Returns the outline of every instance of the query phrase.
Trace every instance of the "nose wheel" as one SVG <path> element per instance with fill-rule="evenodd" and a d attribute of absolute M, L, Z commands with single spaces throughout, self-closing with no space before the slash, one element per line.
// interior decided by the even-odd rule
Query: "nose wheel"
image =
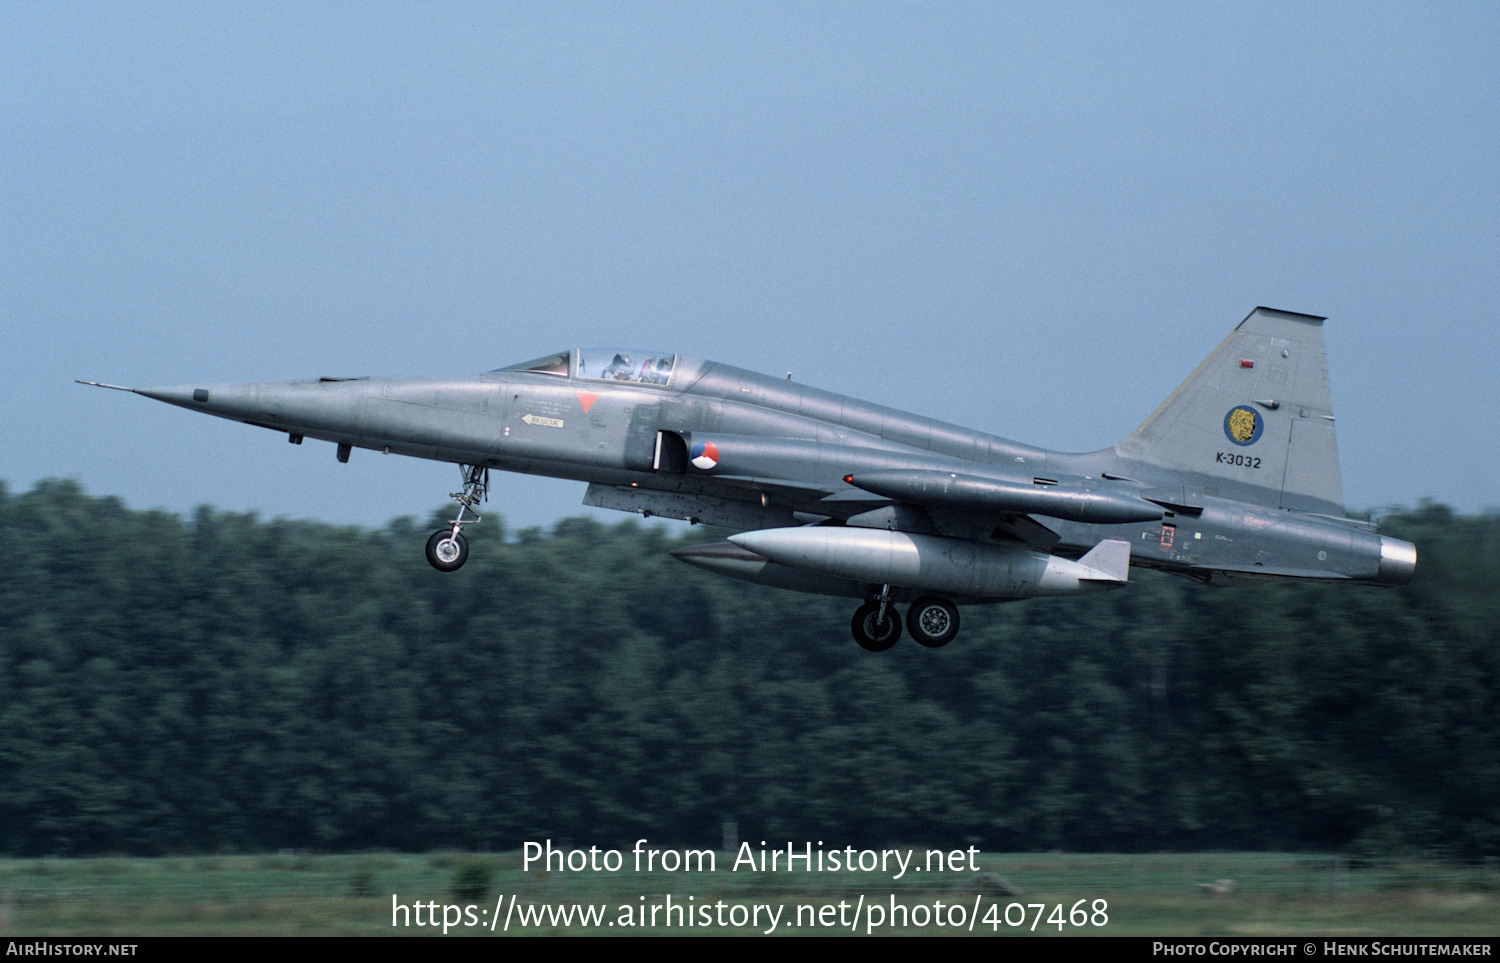
<path fill-rule="evenodd" d="M 439 571 L 448 572 L 454 571 L 461 567 L 467 559 L 469 551 L 467 540 L 460 531 L 439 530 L 433 533 L 426 544 L 426 557 L 430 564 Z"/>
<path fill-rule="evenodd" d="M 450 493 L 450 497 L 459 505 L 458 513 L 449 527 L 433 533 L 426 544 L 426 557 L 433 568 L 443 572 L 452 572 L 463 566 L 469 554 L 468 544 L 461 530 L 464 525 L 478 523 L 482 519 L 473 506 L 488 499 L 489 470 L 483 466 L 466 465 L 461 467 L 463 478 L 463 490 L 457 493 Z M 465 514 L 472 514 L 472 518 L 465 519 Z"/>

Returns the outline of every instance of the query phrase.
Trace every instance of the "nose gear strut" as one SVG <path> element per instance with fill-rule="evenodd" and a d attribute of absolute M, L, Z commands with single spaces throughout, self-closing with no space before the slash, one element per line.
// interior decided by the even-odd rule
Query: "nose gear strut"
<path fill-rule="evenodd" d="M 461 530 L 464 525 L 478 523 L 483 519 L 475 509 L 475 505 L 488 499 L 489 487 L 489 469 L 483 466 L 471 465 L 461 465 L 463 481 L 462 492 L 450 493 L 450 498 L 459 504 L 458 513 L 448 528 L 435 531 L 427 542 L 426 551 L 427 560 L 435 569 L 445 572 L 455 571 L 465 563 L 469 551 L 467 542 Z M 466 512 L 474 516 L 470 519 L 465 519 Z"/>

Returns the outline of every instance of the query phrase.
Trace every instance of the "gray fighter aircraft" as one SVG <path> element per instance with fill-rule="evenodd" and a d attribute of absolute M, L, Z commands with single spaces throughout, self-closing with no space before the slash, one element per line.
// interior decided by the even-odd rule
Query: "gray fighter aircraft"
<path fill-rule="evenodd" d="M 1050 451 L 730 366 L 668 353 L 634 350 L 570 350 L 472 377 L 420 379 L 323 378 L 313 381 L 124 389 L 178 406 L 286 433 L 295 445 L 310 437 L 334 443 L 341 463 L 355 447 L 457 463 L 463 473 L 456 517 L 427 541 L 427 560 L 440 571 L 457 570 L 469 555 L 463 527 L 478 520 L 477 505 L 488 496 L 490 468 L 586 481 L 586 504 L 742 530 L 724 542 L 681 549 L 672 554 L 699 568 L 762 585 L 859 599 L 851 628 L 858 644 L 875 652 L 892 646 L 902 631 L 896 605 L 907 604 L 906 627 L 921 645 L 942 646 L 959 631 L 958 605 L 1098 591 L 1125 585 L 1131 563 L 1216 584 L 1280 577 L 1394 586 L 1408 583 L 1415 569 L 1416 548 L 1344 514 L 1321 318 L 1261 307 L 1249 314 L 1135 433 L 1110 449 L 1073 454 Z"/>

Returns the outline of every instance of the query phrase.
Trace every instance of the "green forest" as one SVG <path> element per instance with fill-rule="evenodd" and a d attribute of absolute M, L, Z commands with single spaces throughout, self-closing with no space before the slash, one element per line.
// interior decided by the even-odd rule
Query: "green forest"
<path fill-rule="evenodd" d="M 461 572 L 440 575 L 421 556 L 429 526 L 404 518 L 376 531 L 199 509 L 190 517 L 133 509 L 59 480 L 20 494 L 0 486 L 0 852 L 10 856 L 518 848 L 527 839 L 624 848 L 643 836 L 660 845 L 718 846 L 727 820 L 749 841 L 825 840 L 831 846 L 932 845 L 1000 851 L 1312 850 L 1467 859 L 1500 856 L 1500 515 L 1461 516 L 1435 504 L 1386 516 L 1381 530 L 1416 543 L 1421 557 L 1413 584 L 1399 591 L 1302 583 L 1219 590 L 1137 569 L 1125 591 L 964 609 L 963 637 L 940 651 L 903 642 L 884 654 L 865 653 L 849 639 L 849 602 L 754 588 L 690 569 L 666 553 L 723 531 L 572 519 L 545 530 L 508 531 L 496 511 L 468 531 L 474 551 Z"/>

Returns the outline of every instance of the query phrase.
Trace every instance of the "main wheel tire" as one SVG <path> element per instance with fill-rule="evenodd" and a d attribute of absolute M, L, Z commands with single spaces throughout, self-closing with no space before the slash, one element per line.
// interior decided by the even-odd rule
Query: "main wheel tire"
<path fill-rule="evenodd" d="M 426 558 L 435 569 L 444 572 L 452 572 L 462 567 L 468 557 L 469 549 L 465 538 L 462 533 L 445 529 L 433 533 L 426 544 Z"/>
<path fill-rule="evenodd" d="M 908 629 L 913 638 L 921 645 L 931 648 L 943 647 L 957 635 L 959 627 L 959 615 L 956 606 L 944 599 L 930 596 L 921 597 L 909 607 L 906 619 Z"/>
<path fill-rule="evenodd" d="M 857 644 L 868 651 L 877 652 L 884 651 L 892 647 L 899 638 L 901 631 L 901 622 L 888 604 L 884 623 L 879 620 L 880 603 L 876 602 L 867 602 L 856 610 L 850 626 Z"/>

